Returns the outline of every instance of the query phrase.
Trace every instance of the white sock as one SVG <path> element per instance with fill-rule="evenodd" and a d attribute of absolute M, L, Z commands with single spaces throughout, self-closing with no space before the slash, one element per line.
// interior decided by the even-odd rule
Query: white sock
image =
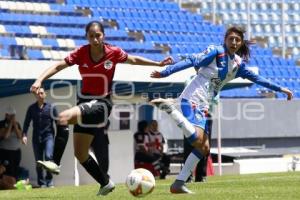
<path fill-rule="evenodd" d="M 186 160 L 184 165 L 177 177 L 176 179 L 178 180 L 182 180 L 182 182 L 183 180 L 185 183 L 188 178 L 193 172 L 197 164 L 200 160 L 200 158 L 199 158 L 192 152 L 191 152 Z"/>
<path fill-rule="evenodd" d="M 184 136 L 187 138 L 191 138 L 189 137 L 196 133 L 195 127 L 183 116 L 183 114 L 176 109 L 169 114 L 174 121 L 175 121 L 177 126 L 183 130 Z"/>

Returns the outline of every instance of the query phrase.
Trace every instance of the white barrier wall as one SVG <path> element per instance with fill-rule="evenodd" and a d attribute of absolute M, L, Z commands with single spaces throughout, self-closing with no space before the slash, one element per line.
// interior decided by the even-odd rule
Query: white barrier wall
<path fill-rule="evenodd" d="M 109 145 L 110 157 L 110 164 L 109 173 L 114 181 L 118 183 L 120 182 L 124 182 L 126 176 L 133 168 L 133 134 L 136 129 L 136 121 L 135 118 L 130 121 L 130 130 L 120 131 L 109 131 L 110 147 Z M 57 176 L 54 176 L 55 185 L 73 185 L 75 182 L 75 160 L 73 152 L 73 126 L 70 126 L 70 136 L 62 161 L 61 174 Z M 3 119 L 6 106 L 11 105 L 16 109 L 17 113 L 16 117 L 22 126 L 28 106 L 36 101 L 32 94 L 23 94 L 5 98 L 0 98 L 0 119 Z M 56 102 L 56 103 L 60 112 L 68 107 L 75 105 L 75 96 L 76 92 L 71 92 L 70 88 L 63 88 L 59 89 L 55 89 L 53 94 L 49 94 L 47 90 L 47 101 L 52 102 Z M 22 155 L 21 166 L 22 166 L 29 170 L 30 176 L 30 180 L 36 183 L 36 178 L 35 163 L 31 140 L 32 136 L 32 122 L 28 134 L 28 146 L 21 145 Z M 79 184 L 96 183 L 78 163 L 79 179 Z M 71 94 L 69 98 L 65 99 L 58 99 L 67 94 Z M 75 91 L 75 86 L 71 89 Z M 111 112 L 117 112 L 115 109 Z M 117 121 L 112 123 L 117 124 Z"/>
<path fill-rule="evenodd" d="M 15 108 L 17 112 L 16 116 L 17 120 L 21 125 L 23 129 L 23 124 L 25 117 L 26 112 L 29 105 L 36 101 L 35 97 L 29 93 L 28 94 L 18 95 L 0 99 L 0 106 L 1 104 L 0 112 L 2 115 L 2 120 L 4 117 L 4 111 L 6 106 L 11 105 Z M 61 175 L 55 177 L 55 182 L 59 184 L 74 184 L 74 171 L 71 169 L 74 169 L 73 143 L 72 135 L 70 135 L 66 150 L 62 160 L 63 165 Z M 22 159 L 20 165 L 24 167 L 29 170 L 30 175 L 30 179 L 35 183 L 36 177 L 35 163 L 32 145 L 32 122 L 28 131 L 28 142 L 27 146 L 21 145 L 22 153 Z M 54 92 L 55 95 L 51 95 L 47 90 L 47 101 L 52 102 L 67 102 L 71 105 L 75 105 L 75 93 L 73 92 L 70 97 L 70 98 L 62 100 L 62 99 L 53 98 L 53 96 L 62 96 L 70 92 L 70 88 L 63 88 L 57 89 Z M 58 106 L 59 111 L 66 108 L 66 106 Z"/>

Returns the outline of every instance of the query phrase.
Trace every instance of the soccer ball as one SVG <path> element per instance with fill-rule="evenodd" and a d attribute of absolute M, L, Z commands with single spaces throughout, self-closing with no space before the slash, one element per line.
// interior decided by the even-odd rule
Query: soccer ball
<path fill-rule="evenodd" d="M 132 195 L 136 197 L 140 197 L 145 196 L 151 193 L 153 190 L 155 186 L 155 179 L 153 175 L 150 171 L 147 170 L 142 168 L 138 168 L 131 171 L 126 180 L 126 185 Z"/>

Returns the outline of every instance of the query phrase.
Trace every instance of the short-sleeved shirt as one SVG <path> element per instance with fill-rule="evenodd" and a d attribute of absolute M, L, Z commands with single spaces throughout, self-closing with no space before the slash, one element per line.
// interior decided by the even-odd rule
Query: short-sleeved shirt
<path fill-rule="evenodd" d="M 104 44 L 104 55 L 99 62 L 94 62 L 91 57 L 91 47 L 88 43 L 88 45 L 81 46 L 81 47 L 72 52 L 69 56 L 65 58 L 65 62 L 70 66 L 76 64 L 79 66 L 79 71 L 81 75 L 82 79 L 82 84 L 81 93 L 86 94 L 98 96 L 108 96 L 111 92 L 112 82 L 114 75 L 116 64 L 125 62 L 127 60 L 128 54 L 120 48 L 109 44 Z"/>

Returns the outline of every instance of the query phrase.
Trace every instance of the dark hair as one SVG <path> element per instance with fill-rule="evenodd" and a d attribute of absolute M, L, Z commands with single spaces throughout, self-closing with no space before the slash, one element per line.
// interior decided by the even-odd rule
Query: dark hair
<path fill-rule="evenodd" d="M 250 50 L 249 46 L 252 44 L 254 44 L 254 41 L 249 41 L 244 39 L 244 33 L 246 33 L 246 29 L 245 31 L 242 27 L 231 27 L 227 29 L 224 40 L 226 40 L 227 36 L 233 32 L 238 34 L 241 38 L 243 42 L 242 47 L 241 45 L 240 49 L 235 53 L 241 57 L 246 61 L 248 61 L 250 57 Z"/>
<path fill-rule="evenodd" d="M 154 123 L 158 123 L 157 120 L 152 120 L 151 119 L 150 124 Z"/>
<path fill-rule="evenodd" d="M 98 25 L 100 27 L 100 31 L 104 34 L 104 28 L 102 24 L 98 21 L 92 21 L 88 23 L 85 28 L 85 34 L 87 37 L 87 34 L 91 26 L 96 25 Z"/>
<path fill-rule="evenodd" d="M 144 132 L 146 127 L 148 126 L 148 122 L 145 120 L 141 120 L 143 121 L 138 122 L 138 131 L 140 132 Z"/>

